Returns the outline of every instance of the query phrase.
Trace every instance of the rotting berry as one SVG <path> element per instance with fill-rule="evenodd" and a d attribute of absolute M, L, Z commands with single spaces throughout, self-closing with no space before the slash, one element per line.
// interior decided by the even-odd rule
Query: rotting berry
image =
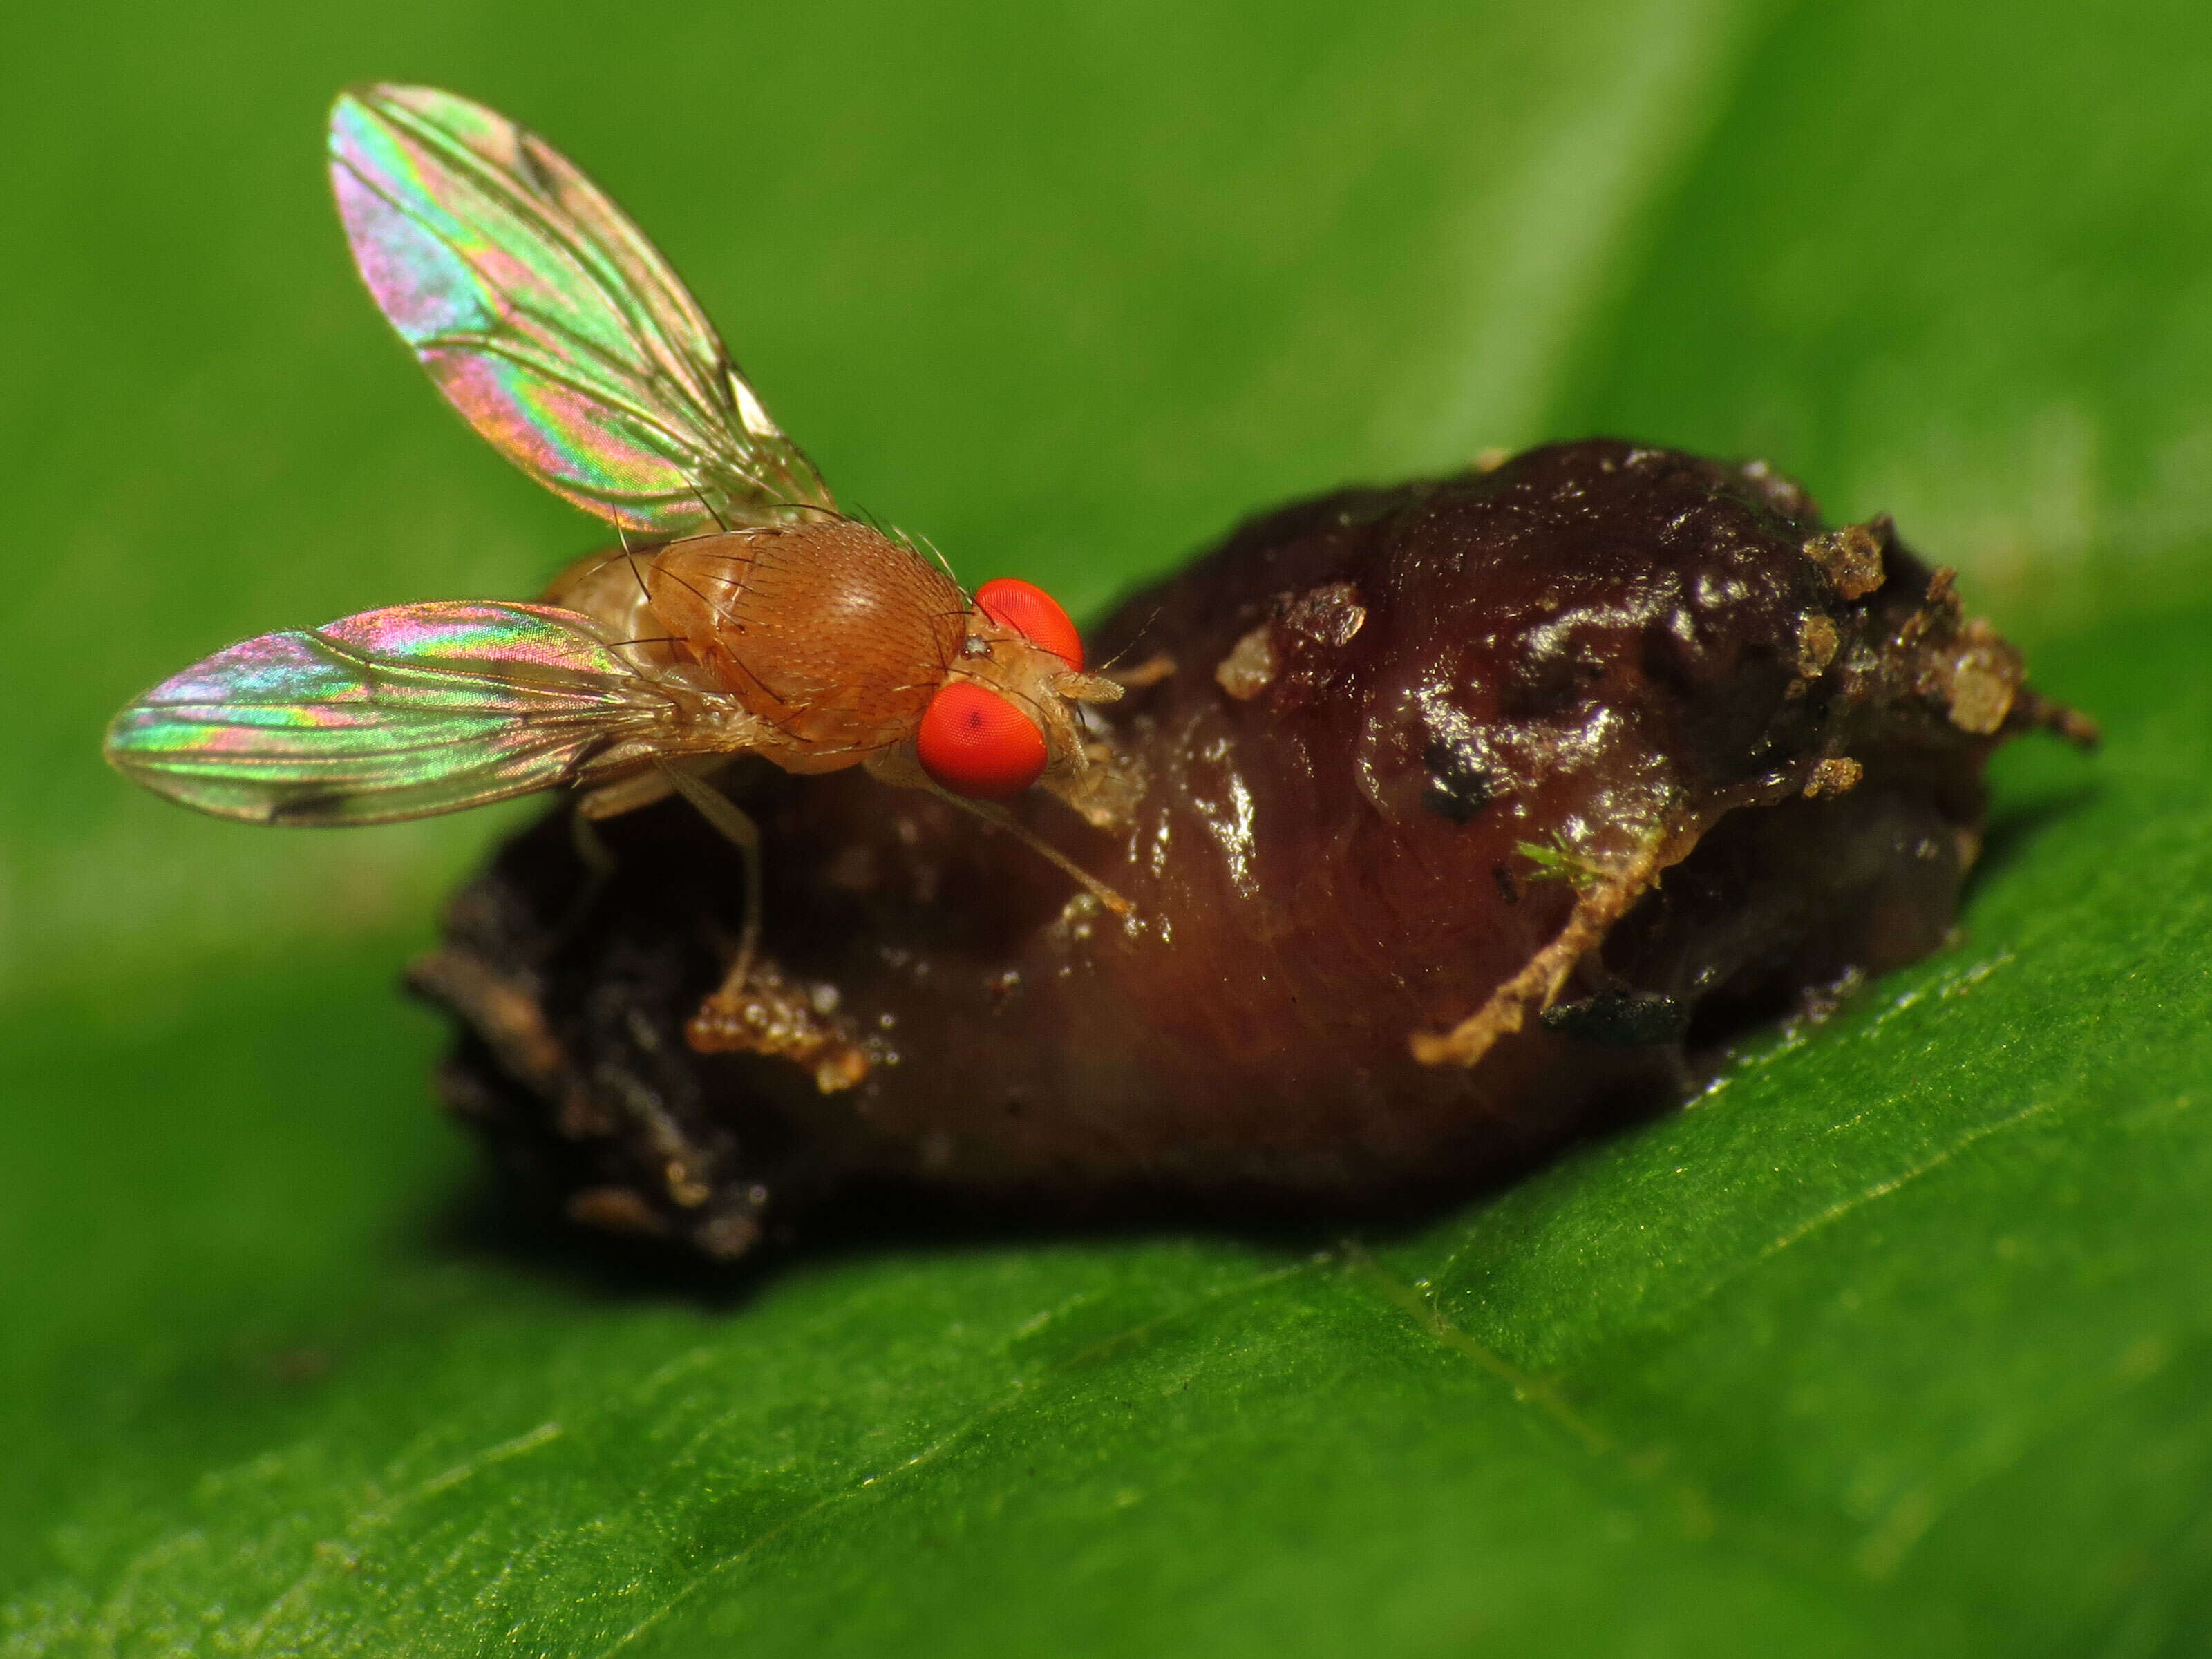
<path fill-rule="evenodd" d="M 461 1019 L 463 1041 L 441 1075 L 447 1100 L 575 1218 L 734 1256 L 774 1224 L 855 1185 L 918 1188 L 972 1203 L 1352 1212 L 1452 1194 L 1589 1127 L 1678 1098 L 1692 1055 L 1858 975 L 1880 974 L 1940 946 L 1982 834 L 1984 762 L 2005 737 L 2039 726 L 2087 743 L 2094 727 L 2027 688 L 2018 654 L 1900 544 L 1887 520 L 1831 530 L 1801 490 L 1768 469 L 1595 440 L 1533 450 L 1486 471 L 1322 497 L 1255 519 L 1184 571 L 1130 600 L 1094 637 L 1095 659 L 1174 662 L 1099 722 L 1121 786 L 1084 822 L 1056 800 L 1024 797 L 1015 816 L 1134 903 L 1126 923 L 985 825 L 932 798 L 762 769 L 726 781 L 763 824 L 774 872 L 751 1007 L 691 1013 L 721 975 L 738 920 L 728 851 L 688 812 L 653 807 L 606 824 L 617 867 L 597 886 L 558 814 L 515 838 L 460 896 L 415 982 Z"/>

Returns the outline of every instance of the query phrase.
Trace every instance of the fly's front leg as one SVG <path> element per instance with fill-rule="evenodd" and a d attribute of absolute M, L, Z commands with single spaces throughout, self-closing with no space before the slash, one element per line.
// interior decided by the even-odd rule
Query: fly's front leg
<path fill-rule="evenodd" d="M 920 789 L 1011 835 L 1072 878 L 1112 914 L 1126 919 L 1134 915 L 1134 906 L 1024 825 L 1002 805 L 954 793 L 939 787 L 918 764 L 911 744 L 879 751 L 863 763 L 870 775 L 890 786 Z M 1105 828 L 1119 821 L 1117 814 L 1126 809 L 1114 808 L 1094 817 L 1088 806 L 1077 807 L 1098 827 Z"/>
<path fill-rule="evenodd" d="M 1012 835 L 1073 878 L 1115 915 L 1126 919 L 1135 914 L 1132 903 L 1025 826 L 1000 804 L 954 794 L 947 791 L 934 790 L 940 797 L 981 819 Z"/>
<path fill-rule="evenodd" d="M 664 761 L 656 761 L 657 769 L 675 789 L 739 850 L 743 860 L 744 882 L 744 917 L 737 957 L 720 986 L 708 1000 L 711 1003 L 735 1006 L 742 994 L 759 945 L 763 904 L 763 846 L 760 830 L 753 818 L 711 784 Z"/>

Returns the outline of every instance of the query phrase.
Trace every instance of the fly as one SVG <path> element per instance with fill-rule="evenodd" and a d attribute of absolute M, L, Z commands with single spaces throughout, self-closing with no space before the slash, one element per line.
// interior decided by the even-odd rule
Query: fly
<path fill-rule="evenodd" d="M 738 847 L 749 892 L 744 936 L 721 996 L 742 988 L 760 929 L 760 835 L 750 817 L 708 780 L 730 757 L 753 754 L 798 775 L 861 767 L 884 783 L 933 791 L 1012 831 L 1121 915 L 1127 902 L 1013 821 L 1000 803 L 1040 785 L 1100 823 L 1105 764 L 1086 741 L 1079 705 L 1118 698 L 1115 681 L 1085 672 L 1082 640 L 1064 610 L 1038 586 L 1004 578 L 969 593 L 911 545 L 842 513 L 815 467 L 769 415 L 689 291 L 629 218 L 562 155 L 495 111 L 439 89 L 379 84 L 341 94 L 330 117 L 330 176 L 353 254 L 371 295 L 438 386 L 479 434 L 542 485 L 616 527 L 622 546 L 572 564 L 536 603 L 440 601 L 394 605 L 233 645 L 158 685 L 119 712 L 106 734 L 106 757 L 136 782 L 201 811 L 258 823 L 322 826 L 416 819 L 545 789 L 571 787 L 586 822 L 683 794 Z"/>

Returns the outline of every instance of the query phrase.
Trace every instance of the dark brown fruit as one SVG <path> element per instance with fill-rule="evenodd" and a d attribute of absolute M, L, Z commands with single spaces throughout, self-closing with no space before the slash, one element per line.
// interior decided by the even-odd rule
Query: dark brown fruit
<path fill-rule="evenodd" d="M 1938 947 L 1979 841 L 1983 763 L 2005 735 L 2039 723 L 2087 741 L 2088 725 L 2025 689 L 2018 655 L 1897 543 L 1886 520 L 1830 532 L 1800 489 L 1767 470 L 1595 441 L 1532 451 L 1496 469 L 1386 490 L 1349 490 L 1256 519 L 1179 576 L 1129 601 L 1094 639 L 1095 656 L 1176 665 L 1111 711 L 1128 810 L 1103 830 L 1035 792 L 1018 807 L 1027 823 L 1135 903 L 1133 923 L 1115 921 L 1035 854 L 936 799 L 849 774 L 805 780 L 751 769 L 726 778 L 768 832 L 764 955 L 743 1006 L 694 1011 L 721 975 L 739 923 L 734 854 L 678 801 L 605 824 L 619 867 L 595 884 L 558 813 L 509 844 L 453 905 L 445 943 L 416 980 L 464 1023 L 442 1085 L 448 1102 L 575 1219 L 738 1255 L 774 1220 L 859 1182 L 1088 1210 L 1130 1202 L 1364 1211 L 1460 1190 L 1594 1124 L 1675 1097 L 1692 1054 L 1856 975 L 1882 972 Z"/>

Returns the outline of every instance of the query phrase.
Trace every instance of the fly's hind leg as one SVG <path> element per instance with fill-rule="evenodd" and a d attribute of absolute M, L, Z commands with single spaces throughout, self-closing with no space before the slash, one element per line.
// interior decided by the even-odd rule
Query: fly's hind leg
<path fill-rule="evenodd" d="M 574 896 L 553 932 L 556 939 L 565 940 L 583 924 L 619 870 L 620 860 L 597 828 L 597 821 L 641 803 L 628 799 L 633 793 L 626 784 L 586 791 L 575 799 L 568 815 L 569 840 L 582 874 Z"/>
<path fill-rule="evenodd" d="M 596 827 L 598 822 L 653 804 L 672 793 L 672 787 L 659 771 L 650 771 L 586 790 L 576 798 L 569 820 L 572 847 L 585 872 L 585 879 L 558 931 L 563 935 L 580 923 L 617 872 L 620 860 Z"/>
<path fill-rule="evenodd" d="M 758 950 L 763 904 L 763 845 L 759 828 L 751 817 L 708 781 L 665 762 L 655 762 L 660 775 L 715 829 L 736 846 L 744 861 L 744 916 L 738 953 L 722 983 L 708 999 L 708 1003 L 732 1006 L 738 1005 Z"/>
<path fill-rule="evenodd" d="M 594 819 L 580 800 L 570 815 L 571 845 L 586 872 L 585 902 L 596 895 L 597 890 L 615 874 L 620 861 L 595 826 Z"/>

